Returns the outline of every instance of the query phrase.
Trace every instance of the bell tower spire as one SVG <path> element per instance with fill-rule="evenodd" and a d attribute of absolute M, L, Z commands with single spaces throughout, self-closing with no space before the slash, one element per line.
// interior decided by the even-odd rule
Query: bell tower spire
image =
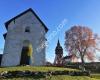
<path fill-rule="evenodd" d="M 58 41 L 57 46 L 60 46 L 60 43 L 58 38 Z"/>

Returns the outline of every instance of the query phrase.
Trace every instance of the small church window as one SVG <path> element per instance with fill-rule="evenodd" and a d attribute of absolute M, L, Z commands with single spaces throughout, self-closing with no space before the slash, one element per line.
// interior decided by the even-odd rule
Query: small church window
<path fill-rule="evenodd" d="M 30 32 L 30 28 L 28 27 L 26 27 L 25 30 L 25 32 Z"/>

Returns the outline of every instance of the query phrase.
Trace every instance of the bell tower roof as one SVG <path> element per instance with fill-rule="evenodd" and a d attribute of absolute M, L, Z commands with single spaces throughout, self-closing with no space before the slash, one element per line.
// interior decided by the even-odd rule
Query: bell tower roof
<path fill-rule="evenodd" d="M 62 48 L 60 44 L 59 39 L 58 40 L 56 48 L 59 48 L 57 49 Z"/>
<path fill-rule="evenodd" d="M 57 46 L 60 46 L 60 43 L 58 38 L 58 41 Z"/>
<path fill-rule="evenodd" d="M 63 54 L 63 49 L 61 45 L 60 46 L 59 38 L 57 44 L 55 51 L 56 51 L 56 54 L 60 54 L 58 53 Z"/>

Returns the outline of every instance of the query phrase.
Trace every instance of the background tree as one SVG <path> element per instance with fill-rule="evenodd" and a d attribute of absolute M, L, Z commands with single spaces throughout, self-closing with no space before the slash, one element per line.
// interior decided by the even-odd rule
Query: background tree
<path fill-rule="evenodd" d="M 99 39 L 98 36 L 95 34 L 93 34 L 92 30 L 87 27 L 81 26 L 73 26 L 72 28 L 65 32 L 65 48 L 69 53 L 69 55 L 73 55 L 77 57 L 81 58 L 82 65 L 84 66 L 84 57 L 86 57 L 90 60 L 94 60 L 95 55 L 96 51 L 97 48 L 99 51 L 98 46 Z"/>

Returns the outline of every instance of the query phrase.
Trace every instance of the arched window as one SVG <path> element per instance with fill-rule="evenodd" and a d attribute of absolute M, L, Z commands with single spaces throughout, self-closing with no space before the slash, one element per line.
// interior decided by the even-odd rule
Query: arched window
<path fill-rule="evenodd" d="M 30 28 L 28 27 L 26 27 L 25 30 L 25 32 L 30 32 Z"/>

